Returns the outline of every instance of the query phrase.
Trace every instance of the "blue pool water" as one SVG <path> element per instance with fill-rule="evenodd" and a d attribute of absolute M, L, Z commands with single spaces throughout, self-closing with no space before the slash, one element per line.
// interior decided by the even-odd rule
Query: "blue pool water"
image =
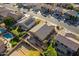
<path fill-rule="evenodd" d="M 11 40 L 13 37 L 14 36 L 10 33 L 7 33 L 3 34 L 3 37 L 8 40 Z"/>
<path fill-rule="evenodd" d="M 5 32 L 6 30 L 4 28 L 0 28 L 0 34 Z"/>

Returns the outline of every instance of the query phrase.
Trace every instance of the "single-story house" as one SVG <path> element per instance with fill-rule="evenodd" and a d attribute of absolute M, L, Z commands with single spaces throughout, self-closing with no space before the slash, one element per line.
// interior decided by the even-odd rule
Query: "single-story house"
<path fill-rule="evenodd" d="M 40 22 L 40 23 L 31 29 L 30 32 L 31 32 L 36 36 L 42 41 L 48 37 L 52 32 L 54 30 L 54 26 L 48 24 L 44 22 Z"/>

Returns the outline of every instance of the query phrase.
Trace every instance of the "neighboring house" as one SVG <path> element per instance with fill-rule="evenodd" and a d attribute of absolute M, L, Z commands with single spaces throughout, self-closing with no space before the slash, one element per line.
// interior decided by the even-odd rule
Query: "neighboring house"
<path fill-rule="evenodd" d="M 30 4 L 26 3 L 23 3 L 18 5 L 22 5 L 20 6 L 23 7 L 25 9 L 30 9 L 34 7 L 35 7 L 36 3 L 28 3 Z"/>
<path fill-rule="evenodd" d="M 23 14 L 19 12 L 13 12 L 15 11 L 11 12 L 7 15 L 13 17 L 16 21 L 20 19 L 24 16 Z"/>
<path fill-rule="evenodd" d="M 3 55 L 6 49 L 6 45 L 1 41 L 0 42 L 0 55 Z"/>
<path fill-rule="evenodd" d="M 0 7 L 0 15 L 4 17 L 7 17 L 8 15 L 11 11 L 12 10 L 9 10 L 4 7 Z"/>
<path fill-rule="evenodd" d="M 70 16 L 74 16 L 75 17 L 79 14 L 74 10 L 70 10 L 65 13 L 64 14 L 65 19 L 70 19 Z"/>
<path fill-rule="evenodd" d="M 20 44 L 16 46 L 14 50 L 10 53 L 7 55 L 12 56 L 39 56 L 40 54 L 41 53 L 29 45 L 25 42 L 21 42 Z"/>
<path fill-rule="evenodd" d="M 16 12 L 8 9 L 4 7 L 0 7 L 0 15 L 4 17 L 10 16 L 14 18 L 16 20 L 20 19 L 20 18 L 24 15 L 19 12 Z"/>
<path fill-rule="evenodd" d="M 65 33 L 65 36 L 58 34 L 56 37 L 57 43 L 56 44 L 56 48 L 58 52 L 62 55 L 73 55 L 74 51 L 75 53 L 79 47 L 79 42 L 75 39 L 77 38 L 72 38 L 76 35 L 72 35 L 67 33 L 66 35 Z"/>
<path fill-rule="evenodd" d="M 41 4 L 41 8 L 42 7 L 49 10 L 50 11 L 54 10 L 53 9 L 53 5 L 45 4 Z"/>
<path fill-rule="evenodd" d="M 19 20 L 18 20 L 16 25 L 19 25 L 23 30 L 27 30 L 33 27 L 36 23 L 35 18 L 31 17 L 32 16 L 26 17 L 27 16 L 24 17 Z"/>
<path fill-rule="evenodd" d="M 32 8 L 34 12 L 36 12 L 41 11 L 41 7 L 39 6 L 40 7 L 36 6 Z"/>
<path fill-rule="evenodd" d="M 75 16 L 76 17 L 77 16 L 77 12 L 74 10 L 70 10 L 66 12 L 68 15 Z"/>
<path fill-rule="evenodd" d="M 52 11 L 53 7 L 53 5 L 50 5 L 41 3 L 37 4 L 39 3 L 33 3 L 35 4 L 31 3 L 27 4 L 29 3 L 24 3 L 22 4 L 18 4 L 20 5 L 24 8 L 29 10 L 32 9 L 34 10 L 32 11 L 38 12 L 39 11 L 43 12 L 47 12 L 47 11 L 51 13 L 50 11 Z"/>
<path fill-rule="evenodd" d="M 45 4 L 41 3 L 37 4 L 39 3 L 28 3 L 30 4 L 26 3 L 22 3 L 22 6 L 28 8 L 38 7 L 37 8 L 41 7 L 39 8 L 43 7 L 49 9 L 53 10 L 51 9 L 53 8 L 52 5 Z"/>
<path fill-rule="evenodd" d="M 71 4 L 67 3 L 58 3 L 57 5 L 58 7 L 69 8 L 67 7 Z"/>
<path fill-rule="evenodd" d="M 40 41 L 38 37 L 34 36 L 35 35 L 31 32 L 27 32 L 29 33 L 24 36 L 23 37 L 24 41 L 28 42 L 27 41 L 32 45 L 33 45 L 35 49 L 36 47 L 37 51 L 39 49 L 41 52 L 44 47 L 45 49 L 44 45 L 46 45 L 41 41 Z"/>
<path fill-rule="evenodd" d="M 54 9 L 54 13 L 57 14 L 62 14 L 63 13 L 63 9 L 61 7 L 57 7 Z"/>

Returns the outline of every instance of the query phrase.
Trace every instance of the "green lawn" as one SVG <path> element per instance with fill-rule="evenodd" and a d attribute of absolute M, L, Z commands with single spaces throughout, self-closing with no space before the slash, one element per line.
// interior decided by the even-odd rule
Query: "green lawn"
<path fill-rule="evenodd" d="M 11 31 L 14 35 L 19 36 L 20 34 L 21 33 L 17 31 L 19 27 L 17 26 L 16 28 L 11 30 Z"/>

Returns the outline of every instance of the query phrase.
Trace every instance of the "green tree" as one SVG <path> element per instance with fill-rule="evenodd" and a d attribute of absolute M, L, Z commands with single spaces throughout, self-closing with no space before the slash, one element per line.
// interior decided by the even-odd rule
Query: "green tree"
<path fill-rule="evenodd" d="M 46 50 L 44 51 L 43 55 L 48 56 L 57 56 L 57 53 L 54 47 L 55 43 L 55 38 L 53 36 L 50 44 Z"/>
<path fill-rule="evenodd" d="M 12 33 L 18 37 L 20 37 L 25 34 L 28 33 L 24 31 L 23 33 L 19 28 L 19 26 L 18 26 L 10 31 L 12 32 Z"/>
<path fill-rule="evenodd" d="M 74 8 L 72 4 L 70 4 L 70 6 L 69 4 L 67 8 L 73 10 Z"/>
<path fill-rule="evenodd" d="M 11 17 L 7 17 L 4 19 L 4 23 L 9 27 L 12 27 L 14 24 L 13 18 Z"/>
<path fill-rule="evenodd" d="M 77 18 L 79 17 L 75 16 L 70 16 L 70 20 L 73 21 L 77 21 Z"/>
<path fill-rule="evenodd" d="M 13 48 L 20 40 L 16 37 L 14 38 L 10 41 L 10 42 Z"/>

